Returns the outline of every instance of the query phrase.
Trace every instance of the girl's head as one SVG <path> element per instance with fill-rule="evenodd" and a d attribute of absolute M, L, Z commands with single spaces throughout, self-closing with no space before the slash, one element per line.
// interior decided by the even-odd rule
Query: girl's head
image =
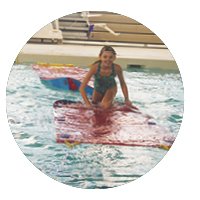
<path fill-rule="evenodd" d="M 101 55 L 105 52 L 110 52 L 111 53 L 115 56 L 116 56 L 116 52 L 115 51 L 111 46 L 104 46 L 101 50 L 99 56 L 103 56 Z"/>
<path fill-rule="evenodd" d="M 114 61 L 116 58 L 116 53 L 114 49 L 110 46 L 104 46 L 101 50 L 99 54 L 99 61 L 97 62 L 101 62 L 104 66 L 111 66 Z"/>

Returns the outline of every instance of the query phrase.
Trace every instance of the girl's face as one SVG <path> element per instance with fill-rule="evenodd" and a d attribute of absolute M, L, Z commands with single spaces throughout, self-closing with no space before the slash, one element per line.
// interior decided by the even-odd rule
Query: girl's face
<path fill-rule="evenodd" d="M 99 56 L 99 58 L 104 66 L 109 67 L 111 66 L 116 58 L 116 56 L 110 51 L 105 51 L 102 53 L 103 54 Z"/>

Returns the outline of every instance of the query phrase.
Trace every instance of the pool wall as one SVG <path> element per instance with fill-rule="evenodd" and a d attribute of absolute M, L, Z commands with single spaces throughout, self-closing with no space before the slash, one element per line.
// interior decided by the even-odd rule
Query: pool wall
<path fill-rule="evenodd" d="M 18 55 L 15 61 L 16 64 L 31 63 L 45 62 L 46 63 L 73 64 L 76 66 L 87 66 L 97 60 L 100 51 L 103 45 L 102 46 L 94 45 L 90 45 L 84 44 L 80 45 L 64 44 L 60 45 L 50 44 L 26 44 L 22 49 Z M 157 68 L 170 69 L 178 70 L 177 65 L 172 55 L 169 50 L 165 48 L 141 47 L 127 47 L 118 46 L 114 47 L 117 53 L 117 58 L 116 63 L 120 64 L 123 68 L 132 67 Z"/>

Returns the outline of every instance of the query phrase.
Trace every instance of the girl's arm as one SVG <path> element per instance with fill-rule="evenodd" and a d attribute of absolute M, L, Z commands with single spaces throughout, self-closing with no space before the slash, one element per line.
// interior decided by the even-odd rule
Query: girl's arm
<path fill-rule="evenodd" d="M 136 109 L 138 109 L 137 107 L 133 106 L 130 100 L 129 99 L 128 89 L 124 79 L 123 72 L 120 66 L 118 65 L 116 65 L 116 70 L 120 83 L 122 90 L 125 100 L 125 104 L 129 106 L 131 106 Z"/>
<path fill-rule="evenodd" d="M 127 86 L 125 82 L 122 70 L 120 66 L 118 65 L 116 65 L 116 70 L 120 83 L 122 90 L 125 100 L 125 101 L 129 101 L 129 98 Z"/>
<path fill-rule="evenodd" d="M 90 70 L 89 70 L 80 86 L 79 90 L 85 103 L 87 106 L 91 106 L 91 104 L 89 100 L 85 91 L 85 88 L 87 85 L 92 76 L 96 73 L 96 68 L 95 66 L 91 66 Z"/>

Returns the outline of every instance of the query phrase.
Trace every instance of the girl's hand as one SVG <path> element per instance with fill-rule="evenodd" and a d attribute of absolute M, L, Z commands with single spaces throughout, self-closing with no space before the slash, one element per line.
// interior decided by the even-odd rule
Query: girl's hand
<path fill-rule="evenodd" d="M 138 108 L 132 104 L 133 103 L 129 100 L 125 100 L 125 104 L 130 107 L 136 110 L 138 110 Z"/>
<path fill-rule="evenodd" d="M 86 107 L 88 108 L 92 108 L 92 104 L 88 103 L 86 103 Z"/>
<path fill-rule="evenodd" d="M 139 110 L 136 106 L 132 105 L 131 106 L 132 108 L 136 110 Z"/>
<path fill-rule="evenodd" d="M 132 107 L 132 102 L 131 101 L 127 99 L 126 101 L 125 99 L 125 105 Z"/>

